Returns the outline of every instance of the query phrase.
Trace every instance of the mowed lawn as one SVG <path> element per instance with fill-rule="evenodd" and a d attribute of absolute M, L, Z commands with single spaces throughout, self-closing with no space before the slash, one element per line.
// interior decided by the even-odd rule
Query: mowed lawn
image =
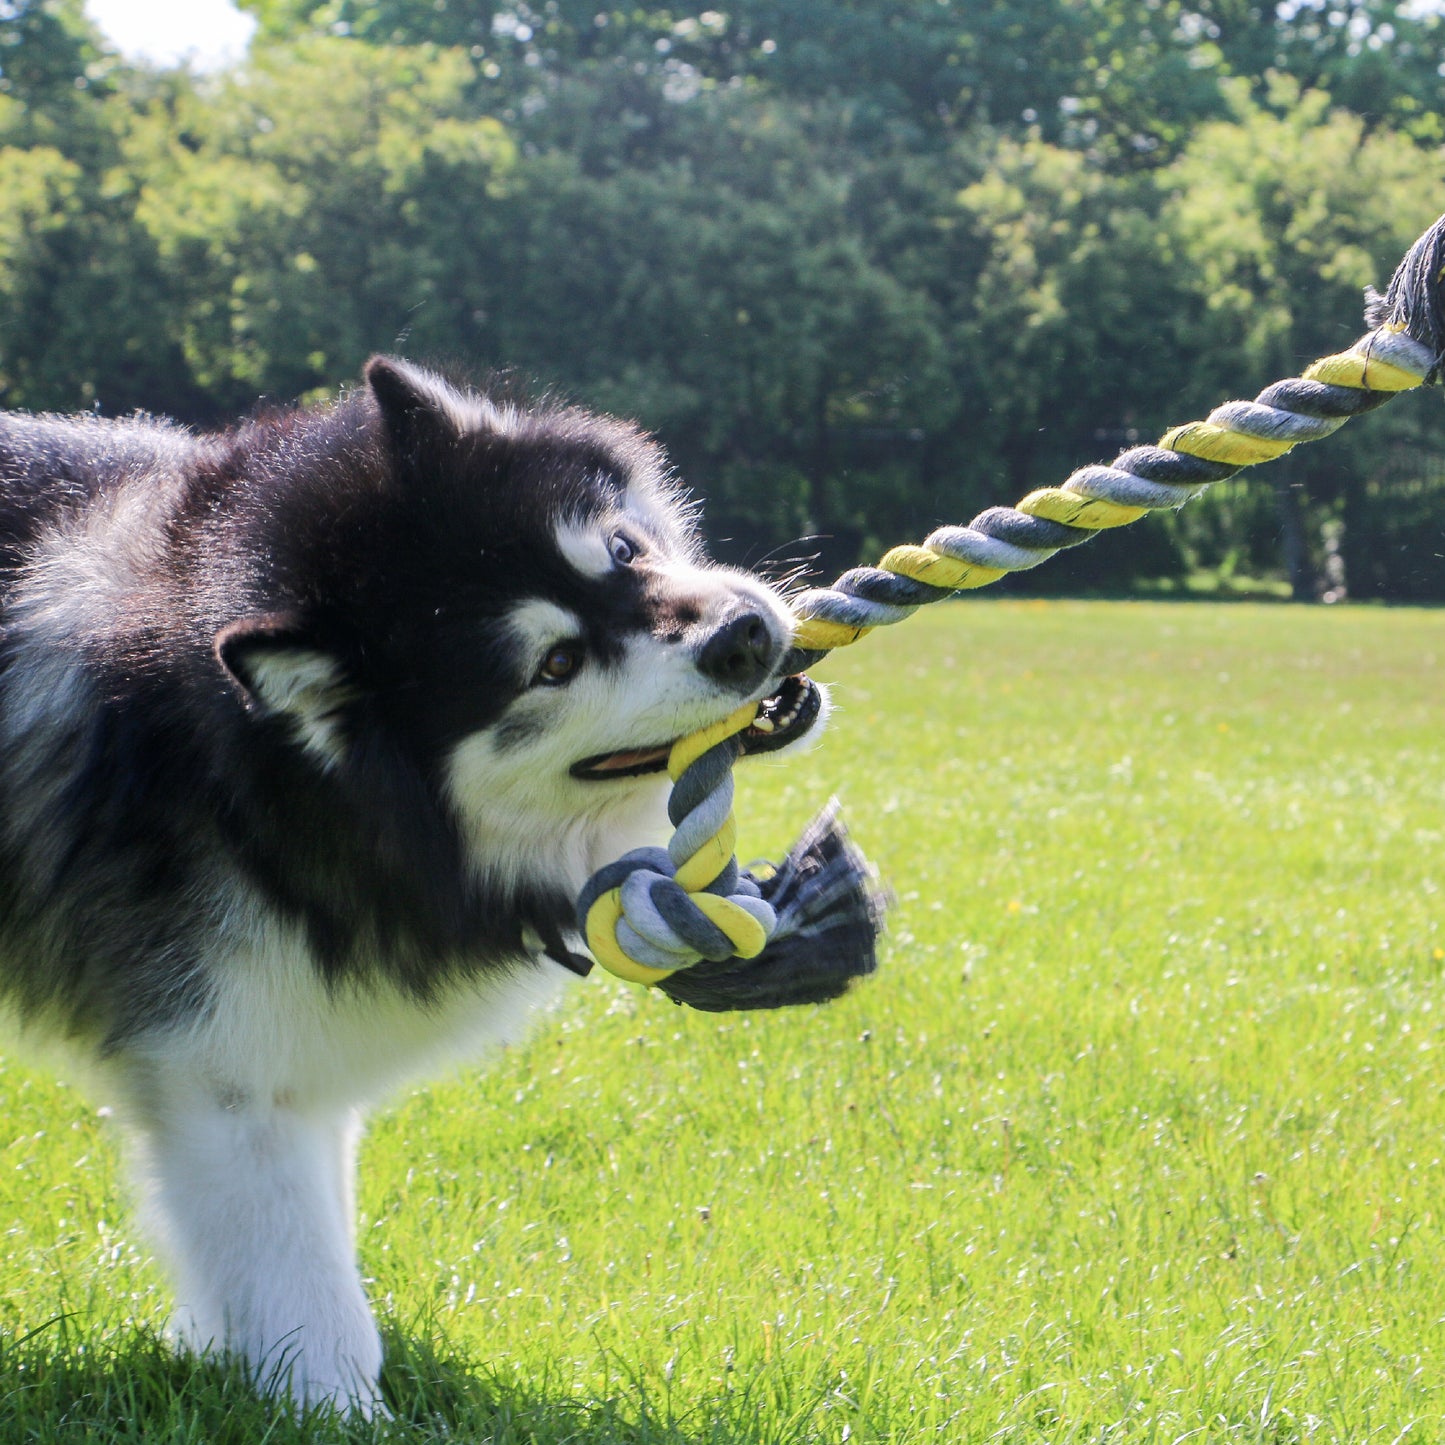
<path fill-rule="evenodd" d="M 738 809 L 744 856 L 777 855 L 832 792 L 896 896 L 881 973 L 837 1006 L 769 1015 L 705 1016 L 596 975 L 520 1050 L 405 1099 L 373 1125 L 363 1156 L 360 1251 L 388 1336 L 394 1424 L 349 1428 L 256 1403 L 224 1370 L 173 1363 L 158 1342 L 168 1298 L 130 1222 L 110 1127 L 80 1094 L 12 1064 L 4 1071 L 0 1180 L 5 1285 L 0 1294 L 0 1440 L 288 1441 L 355 1438 L 640 1445 L 839 1445 L 854 1442 L 1437 1441 L 1445 1438 L 1445 997 L 1445 612 L 1243 606 L 1021 603 L 983 598 L 939 607 L 824 663 L 839 708 L 826 742 L 808 757 L 746 767 Z"/>

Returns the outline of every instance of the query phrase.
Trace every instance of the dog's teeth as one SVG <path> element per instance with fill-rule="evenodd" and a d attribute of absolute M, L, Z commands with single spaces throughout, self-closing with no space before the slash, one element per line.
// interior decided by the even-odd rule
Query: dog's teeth
<path fill-rule="evenodd" d="M 753 726 L 756 730 L 768 733 L 773 731 L 775 725 L 773 721 L 761 715 L 754 720 Z"/>

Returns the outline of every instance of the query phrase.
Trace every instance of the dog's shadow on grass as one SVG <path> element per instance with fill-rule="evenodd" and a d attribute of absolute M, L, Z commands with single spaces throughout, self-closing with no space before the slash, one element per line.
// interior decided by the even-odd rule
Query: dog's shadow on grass
<path fill-rule="evenodd" d="M 241 1369 L 227 1363 L 179 1355 L 158 1334 L 143 1328 L 89 1340 L 63 1316 L 16 1340 L 0 1335 L 0 1441 L 97 1442 L 110 1445 L 195 1445 L 405 1445 L 451 1441 L 493 1445 L 699 1445 L 725 1439 L 732 1445 L 763 1445 L 763 1438 L 721 1400 L 693 1401 L 687 1419 L 678 1420 L 666 1402 L 652 1400 L 645 1387 L 620 1384 L 614 1398 L 584 1399 L 489 1369 L 424 1336 L 388 1331 L 382 1384 L 391 1417 L 373 1420 L 342 1419 L 328 1408 L 304 1411 L 258 1396 Z"/>
<path fill-rule="evenodd" d="M 458 1354 L 423 1333 L 388 1333 L 383 1389 L 394 1413 L 397 1442 L 437 1438 L 501 1445 L 699 1445 L 724 1439 L 732 1445 L 762 1445 L 762 1438 L 746 1427 L 718 1429 L 721 1401 L 693 1402 L 684 1419 L 676 1419 L 666 1398 L 654 1398 L 647 1383 L 618 1369 L 616 1386 L 603 1398 L 579 1398 L 561 1380 L 524 1380 L 515 1373 L 504 1373 Z"/>

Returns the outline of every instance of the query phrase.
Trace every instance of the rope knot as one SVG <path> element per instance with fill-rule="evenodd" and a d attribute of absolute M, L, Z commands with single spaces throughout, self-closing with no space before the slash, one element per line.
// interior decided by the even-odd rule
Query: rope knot
<path fill-rule="evenodd" d="M 758 706 L 751 703 L 720 722 L 675 743 L 668 763 L 674 786 L 667 807 L 675 831 L 667 848 L 639 847 L 591 876 L 578 899 L 579 926 L 595 959 L 609 971 L 630 981 L 658 985 L 677 1001 L 708 1010 L 778 1007 L 835 998 L 857 977 L 876 968 L 875 943 L 881 927 L 882 899 L 866 861 L 849 842 L 833 807 L 816 819 L 781 865 L 743 873 L 734 858 L 733 766 L 743 749 L 738 736 L 755 718 Z"/>
<path fill-rule="evenodd" d="M 641 847 L 593 874 L 578 901 L 579 922 L 592 953 L 609 971 L 637 982 L 656 983 L 671 973 L 705 959 L 720 961 L 736 956 L 749 959 L 761 953 L 776 926 L 776 912 L 762 897 L 758 883 L 740 872 L 729 857 L 730 868 L 699 892 L 689 892 L 678 880 L 678 870 L 666 849 Z"/>

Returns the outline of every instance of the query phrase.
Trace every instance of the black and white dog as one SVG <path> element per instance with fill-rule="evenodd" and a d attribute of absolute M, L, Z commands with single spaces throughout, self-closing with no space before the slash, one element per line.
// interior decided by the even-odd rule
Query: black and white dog
<path fill-rule="evenodd" d="M 381 1347 L 352 1256 L 352 1160 L 364 1110 L 407 1078 L 514 1035 L 565 984 L 577 947 L 573 903 L 588 874 L 634 845 L 666 839 L 666 745 L 751 700 L 772 698 L 752 739 L 769 747 L 816 730 L 824 712 L 816 688 L 780 675 L 791 634 L 787 606 L 761 581 L 708 563 L 657 446 L 631 427 L 571 409 L 523 410 L 492 402 L 396 359 L 371 362 L 365 387 L 332 407 L 274 415 L 217 436 L 196 436 L 166 423 L 11 415 L 0 421 L 0 1000 L 20 1040 L 67 1047 L 116 1106 L 133 1140 L 146 1213 L 175 1278 L 181 1339 L 243 1358 L 260 1383 L 307 1401 L 375 1410 Z"/>

